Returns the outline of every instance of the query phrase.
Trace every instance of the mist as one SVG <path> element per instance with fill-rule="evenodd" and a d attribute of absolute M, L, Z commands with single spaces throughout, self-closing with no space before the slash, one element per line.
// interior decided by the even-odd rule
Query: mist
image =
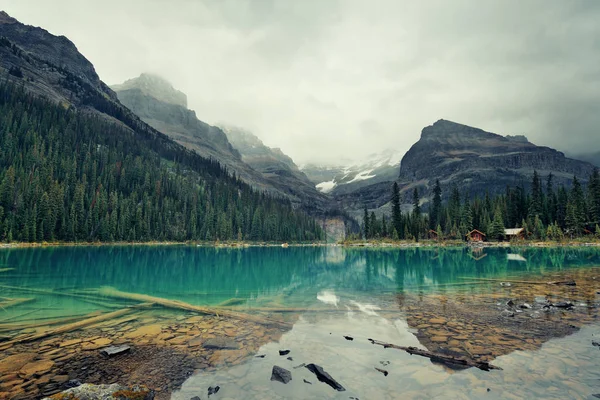
<path fill-rule="evenodd" d="M 120 83 L 143 72 L 159 73 L 188 95 L 188 104 L 204 122 L 240 126 L 253 132 L 269 146 L 279 147 L 298 163 L 336 164 L 390 148 L 405 151 L 418 139 L 422 128 L 442 118 L 503 134 L 523 134 L 536 144 L 549 146 L 571 153 L 599 151 L 600 122 L 600 1 L 563 2 L 502 0 L 476 3 L 467 0 L 416 2 L 385 0 L 370 2 L 358 0 L 273 1 L 240 0 L 202 1 L 180 0 L 105 0 L 101 2 L 84 0 L 3 0 L 3 10 L 24 23 L 42 27 L 57 35 L 66 35 L 95 66 L 100 78 L 109 84 Z"/>

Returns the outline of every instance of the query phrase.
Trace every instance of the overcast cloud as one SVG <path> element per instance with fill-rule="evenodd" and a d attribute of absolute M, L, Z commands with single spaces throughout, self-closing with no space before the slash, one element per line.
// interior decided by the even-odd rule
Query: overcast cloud
<path fill-rule="evenodd" d="M 600 1 L 518 0 L 476 1 L 465 0 L 411 1 L 387 0 L 101 0 L 3 0 L 1 8 L 21 21 L 69 37 L 96 68 L 102 80 L 112 85 L 146 72 L 159 73 L 188 95 L 189 105 L 206 123 L 238 125 L 254 132 L 269 146 L 280 147 L 298 163 L 315 162 L 335 164 L 344 159 L 356 159 L 392 147 L 405 152 L 419 137 L 423 127 L 443 118 L 504 134 L 524 134 L 535 143 L 573 152 L 600 150 Z"/>

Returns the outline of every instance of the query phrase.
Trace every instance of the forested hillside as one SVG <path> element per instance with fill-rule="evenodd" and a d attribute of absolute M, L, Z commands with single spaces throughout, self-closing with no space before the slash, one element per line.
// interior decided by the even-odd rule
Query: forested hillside
<path fill-rule="evenodd" d="M 318 225 L 304 213 L 294 210 L 288 202 L 259 193 L 226 172 L 218 163 L 201 157 L 159 135 L 140 129 L 131 129 L 102 115 L 69 109 L 30 95 L 4 77 L 0 86 L 0 241 L 40 242 L 45 241 L 89 241 L 226 240 L 230 239 L 304 241 L 320 239 L 323 235 Z"/>
<path fill-rule="evenodd" d="M 369 239 L 387 237 L 395 239 L 418 239 L 430 236 L 433 230 L 438 238 L 465 239 L 465 235 L 475 228 L 486 234 L 488 240 L 495 240 L 504 238 L 504 228 L 524 228 L 526 237 L 538 240 L 572 238 L 595 235 L 600 238 L 600 172 L 596 168 L 589 177 L 587 188 L 583 187 L 577 178 L 573 176 L 573 184 L 569 189 L 562 185 L 557 187 L 552 174 L 542 177 L 534 170 L 530 192 L 519 186 L 506 188 L 506 192 L 492 197 L 487 193 L 482 197 L 477 197 L 473 200 L 466 194 L 461 195 L 459 188 L 454 185 L 450 190 L 449 200 L 445 205 L 442 201 L 443 189 L 438 180 L 434 186 L 429 214 L 422 213 L 419 189 L 413 189 L 413 210 L 409 213 L 402 213 L 400 209 L 400 196 L 397 182 L 392 186 L 391 220 L 386 221 L 385 216 L 378 220 L 375 214 L 364 210 L 363 225 L 363 236 Z"/>

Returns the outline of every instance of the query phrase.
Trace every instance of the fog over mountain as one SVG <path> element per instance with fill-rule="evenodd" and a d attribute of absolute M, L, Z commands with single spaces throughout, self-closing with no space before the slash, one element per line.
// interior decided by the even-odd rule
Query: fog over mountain
<path fill-rule="evenodd" d="M 489 131 L 513 135 L 524 134 L 533 142 L 576 154 L 598 151 L 600 132 L 600 23 L 600 1 L 559 2 L 502 0 L 476 3 L 467 0 L 418 2 L 381 0 L 374 3 L 357 0 L 324 0 L 290 1 L 253 0 L 189 1 L 106 0 L 102 2 L 73 0 L 4 0 L 1 7 L 15 18 L 70 38 L 94 65 L 102 80 L 114 85 L 147 71 L 162 75 L 188 95 L 188 105 L 206 123 L 241 126 L 255 133 L 267 146 L 280 148 L 298 163 L 339 164 L 342 159 L 358 160 L 390 148 L 403 153 L 418 139 L 422 128 L 441 118 L 465 122 Z"/>

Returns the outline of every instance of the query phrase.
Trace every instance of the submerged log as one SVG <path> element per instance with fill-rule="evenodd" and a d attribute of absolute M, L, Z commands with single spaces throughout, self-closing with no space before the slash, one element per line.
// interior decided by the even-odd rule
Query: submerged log
<path fill-rule="evenodd" d="M 32 320 L 36 322 L 26 323 L 22 321 L 10 323 L 0 323 L 0 332 L 13 331 L 25 329 L 64 324 L 80 320 L 97 316 L 101 314 L 100 310 L 92 313 L 62 318 L 58 318 L 46 320 L 44 318 Z"/>
<path fill-rule="evenodd" d="M 84 327 L 106 320 L 119 317 L 133 311 L 137 308 L 146 307 L 150 307 L 152 303 L 147 303 L 136 306 L 130 307 L 109 313 L 103 314 L 73 323 L 61 326 L 57 328 L 47 330 L 38 334 L 28 335 L 18 337 L 8 342 L 3 343 L 3 345 L 11 345 L 21 343 L 34 341 L 59 334 L 65 333 L 83 328 Z"/>
<path fill-rule="evenodd" d="M 30 302 L 36 300 L 33 298 L 14 298 L 16 299 L 5 300 L 7 301 L 0 302 L 0 308 L 4 310 L 8 309 L 7 308 L 16 306 L 23 303 Z"/>
<path fill-rule="evenodd" d="M 429 351 L 410 346 L 408 347 L 391 344 L 372 339 L 367 339 L 373 344 L 379 345 L 385 348 L 391 348 L 401 350 L 413 355 L 417 355 L 428 358 L 433 362 L 440 363 L 452 367 L 460 367 L 464 368 L 475 367 L 485 371 L 489 371 L 493 369 L 502 370 L 502 368 L 495 366 L 484 361 L 477 361 L 466 358 L 458 358 L 447 355 L 434 353 Z"/>
<path fill-rule="evenodd" d="M 472 278 L 464 277 L 459 279 L 467 279 L 479 281 L 490 282 L 510 283 L 513 284 L 525 284 L 538 285 L 542 285 L 553 284 L 550 282 L 531 281 L 513 280 L 502 279 L 488 278 Z"/>
<path fill-rule="evenodd" d="M 291 324 L 265 317 L 261 317 L 222 309 L 198 306 L 176 300 L 171 300 L 142 294 L 123 292 L 111 287 L 103 287 L 97 292 L 102 296 L 126 299 L 135 300 L 143 302 L 154 303 L 163 307 L 196 312 L 202 314 L 226 317 L 243 321 L 247 321 L 265 325 L 275 325 L 287 328 L 291 327 Z"/>

